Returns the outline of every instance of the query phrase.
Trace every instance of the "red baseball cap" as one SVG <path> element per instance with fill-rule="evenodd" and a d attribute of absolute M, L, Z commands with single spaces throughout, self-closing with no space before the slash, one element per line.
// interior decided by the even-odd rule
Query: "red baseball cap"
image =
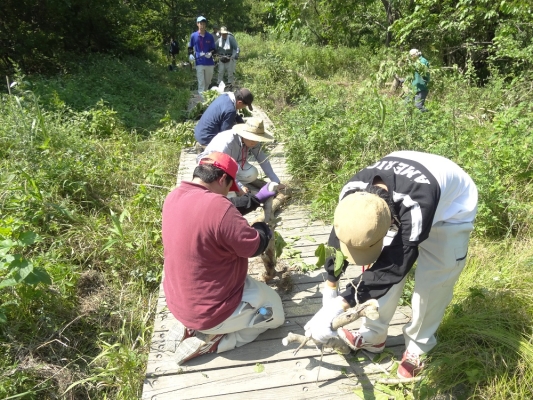
<path fill-rule="evenodd" d="M 230 191 L 234 191 L 239 192 L 240 190 L 236 182 L 236 176 L 238 169 L 238 165 L 234 159 L 230 156 L 224 153 L 220 152 L 212 152 L 200 160 L 199 164 L 210 164 L 222 170 L 231 177 L 233 181 Z"/>

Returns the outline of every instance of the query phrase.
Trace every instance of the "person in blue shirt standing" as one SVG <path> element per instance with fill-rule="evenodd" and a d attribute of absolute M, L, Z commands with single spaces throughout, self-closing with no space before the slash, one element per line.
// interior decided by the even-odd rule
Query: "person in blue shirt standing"
<path fill-rule="evenodd" d="M 207 21 L 205 17 L 199 16 L 197 20 L 198 31 L 191 34 L 190 41 L 188 47 L 189 59 L 196 62 L 196 68 L 198 84 L 198 92 L 200 95 L 206 90 L 208 90 L 213 76 L 214 68 L 214 62 L 212 57 L 216 50 L 214 37 L 208 32 L 206 30 Z"/>
<path fill-rule="evenodd" d="M 412 82 L 413 91 L 415 92 L 415 107 L 419 109 L 421 112 L 425 112 L 429 111 L 424 106 L 426 98 L 429 92 L 428 85 L 430 81 L 429 66 L 428 60 L 424 58 L 419 50 L 415 49 L 410 49 L 409 55 L 414 64 L 415 71 L 414 74 L 414 78 Z"/>

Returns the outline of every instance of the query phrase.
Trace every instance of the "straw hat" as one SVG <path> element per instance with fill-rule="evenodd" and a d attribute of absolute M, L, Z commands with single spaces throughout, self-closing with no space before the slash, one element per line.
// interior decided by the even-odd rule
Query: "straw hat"
<path fill-rule="evenodd" d="M 265 130 L 263 120 L 258 118 L 248 118 L 244 124 L 238 124 L 233 127 L 233 130 L 243 138 L 259 142 L 270 142 L 274 140 L 274 138 L 271 133 Z"/>

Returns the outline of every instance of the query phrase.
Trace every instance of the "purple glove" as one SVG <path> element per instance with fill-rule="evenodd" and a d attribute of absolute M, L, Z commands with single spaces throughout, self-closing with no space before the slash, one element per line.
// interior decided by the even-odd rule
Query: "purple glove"
<path fill-rule="evenodd" d="M 255 196 L 259 201 L 260 203 L 264 203 L 265 201 L 271 197 L 273 197 L 277 193 L 275 189 L 276 185 L 272 185 L 273 181 L 263 186 Z M 271 188 L 275 190 L 269 190 L 269 185 L 271 185 Z"/>

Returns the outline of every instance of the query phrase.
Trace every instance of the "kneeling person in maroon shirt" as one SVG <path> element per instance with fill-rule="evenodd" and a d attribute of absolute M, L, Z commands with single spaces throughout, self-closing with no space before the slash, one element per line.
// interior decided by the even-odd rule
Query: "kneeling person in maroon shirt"
<path fill-rule="evenodd" d="M 202 354 L 216 352 L 221 353 L 251 342 L 260 334 L 283 324 L 284 314 L 280 297 L 274 290 L 264 283 L 256 281 L 247 275 L 248 258 L 258 256 L 266 249 L 272 233 L 265 223 L 254 223 L 251 227 L 242 215 L 254 210 L 275 193 L 268 190 L 265 185 L 256 196 L 249 194 L 231 199 L 225 197 L 229 191 L 236 190 L 235 178 L 238 168 L 237 163 L 227 154 L 215 152 L 206 156 L 194 170 L 192 182 L 183 182 L 167 196 L 163 206 L 162 231 L 164 250 L 164 289 L 168 308 L 178 321 L 169 331 L 165 346 L 166 350 L 175 353 L 175 359 L 178 365 Z M 267 310 L 265 319 L 260 314 L 260 307 Z"/>

